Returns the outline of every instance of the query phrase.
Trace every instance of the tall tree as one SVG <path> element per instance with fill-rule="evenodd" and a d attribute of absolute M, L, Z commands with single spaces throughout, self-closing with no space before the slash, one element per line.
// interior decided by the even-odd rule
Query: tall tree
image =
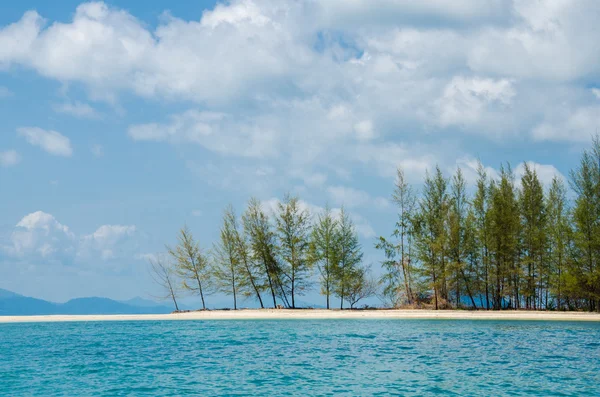
<path fill-rule="evenodd" d="M 490 193 L 490 248 L 491 264 L 490 269 L 491 277 L 493 307 L 497 310 L 503 308 L 506 304 L 510 305 L 519 300 L 518 287 L 521 274 L 518 264 L 520 224 L 520 213 L 514 185 L 514 175 L 509 165 L 506 167 L 502 166 L 500 172 L 500 181 L 491 184 Z M 506 303 L 505 297 L 514 298 Z"/>
<path fill-rule="evenodd" d="M 570 238 L 570 227 L 567 204 L 567 190 L 562 180 L 555 175 L 552 181 L 547 200 L 548 220 L 548 243 L 550 260 L 552 265 L 551 272 L 553 275 L 550 286 L 556 299 L 556 308 L 562 311 L 564 299 L 565 272 L 567 264 L 567 258 L 569 254 Z"/>
<path fill-rule="evenodd" d="M 237 300 L 243 273 L 243 266 L 237 239 L 236 220 L 234 211 L 232 207 L 228 206 L 225 210 L 223 216 L 223 223 L 221 227 L 219 241 L 213 246 L 214 264 L 214 270 L 213 272 L 217 290 L 226 294 L 231 293 L 233 297 L 234 310 L 237 310 Z"/>
<path fill-rule="evenodd" d="M 202 305 L 203 309 L 206 310 L 205 296 L 210 292 L 209 288 L 210 278 L 210 266 L 208 258 L 201 250 L 198 242 L 195 241 L 188 227 L 184 226 L 180 231 L 177 238 L 179 243 L 173 248 L 167 246 L 167 251 L 173 259 L 176 265 L 177 271 L 183 281 L 183 288 L 201 297 Z"/>
<path fill-rule="evenodd" d="M 363 255 L 355 227 L 348 214 L 342 206 L 340 214 L 338 233 L 336 240 L 338 245 L 336 252 L 337 252 L 334 269 L 335 279 L 334 294 L 340 298 L 340 309 L 343 309 L 344 300 L 346 300 L 348 292 L 356 274 L 356 271 L 362 260 Z"/>
<path fill-rule="evenodd" d="M 546 250 L 546 212 L 543 188 L 536 171 L 528 163 L 524 163 L 524 173 L 521 179 L 521 189 L 519 197 L 519 203 L 521 216 L 523 251 L 523 257 L 522 262 L 526 279 L 523 292 L 525 299 L 526 308 L 538 309 L 542 307 L 542 293 L 547 261 L 543 261 Z M 519 301 L 517 297 L 515 308 L 519 308 Z"/>
<path fill-rule="evenodd" d="M 387 239 L 381 236 L 375 247 L 384 251 L 386 259 L 382 264 L 384 272 L 382 279 L 384 286 L 383 295 L 395 305 L 396 307 L 400 302 L 402 288 L 408 304 L 412 304 L 414 301 L 412 286 L 412 279 L 410 251 L 412 239 L 412 224 L 416 203 L 416 199 L 411 186 L 407 183 L 403 169 L 399 167 L 397 173 L 394 192 L 392 198 L 397 207 L 398 213 L 398 219 L 391 237 L 396 240 Z"/>
<path fill-rule="evenodd" d="M 450 258 L 453 277 L 452 281 L 454 288 L 454 294 L 456 302 L 456 307 L 460 306 L 460 300 L 462 296 L 462 291 L 461 286 L 463 285 L 474 307 L 476 306 L 472 292 L 473 286 L 473 280 L 467 273 L 468 248 L 469 250 L 468 242 L 470 229 L 467 228 L 467 223 L 469 212 L 469 203 L 466 192 L 466 183 L 461 169 L 457 168 L 456 172 L 452 179 L 448 216 L 449 231 L 448 246 L 449 258 Z"/>
<path fill-rule="evenodd" d="M 248 237 L 251 250 L 254 261 L 261 264 L 273 302 L 273 307 L 277 307 L 277 296 L 279 295 L 286 306 L 290 306 L 287 302 L 287 296 L 281 284 L 281 269 L 277 260 L 276 245 L 276 236 L 272 228 L 268 215 L 263 211 L 260 201 L 255 198 L 251 198 L 247 208 L 242 218 L 245 232 Z"/>
<path fill-rule="evenodd" d="M 338 235 L 337 229 L 339 224 L 334 217 L 329 206 L 326 206 L 324 212 L 318 215 L 316 225 L 312 228 L 310 247 L 310 256 L 312 263 L 316 263 L 320 275 L 321 293 L 326 296 L 326 307 L 330 310 L 330 296 L 332 292 L 334 284 L 334 268 L 337 255 L 336 249 L 338 246 L 336 239 Z"/>
<path fill-rule="evenodd" d="M 429 284 L 434 294 L 434 303 L 436 311 L 440 306 L 440 301 L 447 302 L 446 260 L 448 235 L 447 230 L 447 219 L 448 203 L 447 182 L 438 166 L 434 175 L 426 174 L 422 197 L 419 203 L 419 213 L 417 217 L 417 247 L 425 276 L 429 279 Z"/>
<path fill-rule="evenodd" d="M 490 219 L 489 214 L 490 188 L 487 174 L 481 162 L 478 162 L 477 172 L 478 176 L 476 184 L 476 191 L 473 203 L 473 212 L 475 224 L 476 243 L 479 248 L 480 266 L 478 266 L 478 278 L 481 284 L 479 289 L 485 298 L 485 306 L 482 304 L 486 309 L 490 310 L 490 297 L 489 270 L 490 262 L 489 258 L 490 234 Z"/>
<path fill-rule="evenodd" d="M 600 136 L 594 137 L 592 150 L 586 150 L 583 154 L 578 168 L 571 172 L 571 186 L 577 195 L 573 211 L 575 257 L 574 260 L 576 265 L 573 270 L 573 280 L 580 295 L 586 302 L 589 311 L 600 310 L 600 182 Z"/>
<path fill-rule="evenodd" d="M 237 218 L 232 208 L 228 216 L 230 219 L 231 229 L 237 252 L 241 266 L 241 276 L 239 280 L 240 292 L 246 297 L 255 297 L 261 308 L 264 308 L 264 303 L 261 294 L 265 288 L 264 277 L 261 276 L 262 270 L 260 263 L 255 260 L 255 256 L 252 251 L 249 237 L 245 230 L 240 230 Z"/>
<path fill-rule="evenodd" d="M 312 268 L 309 256 L 311 225 L 309 210 L 301 207 L 301 203 L 297 197 L 286 195 L 283 202 L 278 203 L 278 209 L 276 219 L 276 226 L 279 242 L 279 253 L 282 260 L 281 273 L 286 291 L 291 298 L 291 307 L 296 309 L 296 297 L 303 294 L 310 286 L 310 273 Z"/>

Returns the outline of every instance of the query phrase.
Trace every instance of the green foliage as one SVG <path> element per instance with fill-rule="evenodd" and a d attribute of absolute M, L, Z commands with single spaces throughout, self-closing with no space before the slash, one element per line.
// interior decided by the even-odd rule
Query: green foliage
<path fill-rule="evenodd" d="M 302 209 L 298 197 L 293 197 L 286 195 L 283 202 L 278 204 L 278 210 L 276 218 L 276 227 L 278 238 L 279 248 L 278 252 L 281 259 L 280 274 L 280 278 L 287 295 L 291 297 L 291 307 L 296 308 L 295 301 L 296 296 L 301 295 L 310 287 L 310 276 L 312 268 L 312 262 L 309 255 L 311 227 L 310 214 L 307 209 Z"/>
<path fill-rule="evenodd" d="M 356 283 L 356 278 L 361 274 L 358 270 L 363 256 L 357 233 L 354 225 L 348 214 L 342 206 L 340 216 L 339 225 L 336 238 L 337 245 L 334 262 L 333 273 L 335 276 L 335 281 L 333 289 L 334 295 L 340 298 L 340 309 L 343 309 L 344 301 L 348 299 L 348 295 L 352 285 Z"/>
<path fill-rule="evenodd" d="M 412 282 L 414 276 L 411 267 L 411 254 L 413 231 L 413 220 L 416 204 L 416 200 L 411 186 L 407 183 L 402 169 L 398 168 L 394 192 L 392 197 L 398 211 L 398 219 L 390 240 L 380 236 L 374 247 L 383 251 L 386 259 L 382 262 L 383 274 L 381 281 L 384 285 L 382 297 L 394 307 L 400 306 L 403 301 L 411 305 L 414 301 Z"/>
<path fill-rule="evenodd" d="M 252 260 L 260 265 L 273 301 L 273 307 L 277 307 L 277 297 L 284 301 L 285 306 L 289 306 L 286 295 L 281 282 L 282 273 L 280 265 L 277 259 L 277 240 L 268 216 L 262 209 L 260 201 L 252 197 L 242 218 L 245 233 L 248 239 Z"/>
<path fill-rule="evenodd" d="M 318 269 L 320 278 L 321 294 L 326 295 L 326 308 L 330 309 L 330 298 L 335 280 L 334 273 L 334 267 L 336 259 L 338 255 L 337 250 L 338 244 L 337 240 L 339 223 L 334 217 L 329 207 L 326 206 L 325 211 L 318 215 L 317 221 L 312 230 L 310 241 L 310 248 L 309 257 L 312 264 L 316 264 Z"/>
<path fill-rule="evenodd" d="M 220 292 L 227 294 L 231 293 L 233 297 L 234 310 L 237 310 L 237 299 L 242 283 L 244 272 L 242 253 L 239 249 L 239 236 L 237 230 L 237 223 L 234 211 L 232 207 L 228 206 L 224 213 L 223 220 L 223 224 L 220 231 L 220 239 L 213 247 L 214 264 L 213 271 L 213 278 L 215 283 L 216 289 Z"/>
<path fill-rule="evenodd" d="M 205 297 L 210 291 L 210 283 L 212 279 L 210 276 L 210 266 L 208 257 L 202 252 L 199 245 L 194 239 L 188 227 L 184 226 L 180 231 L 178 237 L 178 244 L 173 248 L 167 246 L 167 251 L 175 263 L 177 274 L 181 277 L 183 289 L 191 292 L 200 296 L 202 301 L 203 309 L 206 309 Z"/>

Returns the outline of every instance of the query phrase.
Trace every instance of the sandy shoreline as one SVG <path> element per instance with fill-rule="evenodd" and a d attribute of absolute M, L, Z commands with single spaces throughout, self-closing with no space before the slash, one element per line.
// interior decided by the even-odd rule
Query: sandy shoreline
<path fill-rule="evenodd" d="M 52 315 L 30 316 L 0 316 L 0 323 L 35 322 L 101 321 L 140 321 L 163 320 L 228 320 L 277 319 L 414 319 L 481 320 L 532 320 L 555 321 L 593 321 L 600 322 L 600 313 L 566 312 L 516 311 L 497 312 L 489 311 L 458 311 L 410 310 L 366 310 L 362 311 L 346 310 L 305 310 L 245 309 L 236 311 L 220 310 L 171 314 L 145 315 Z"/>

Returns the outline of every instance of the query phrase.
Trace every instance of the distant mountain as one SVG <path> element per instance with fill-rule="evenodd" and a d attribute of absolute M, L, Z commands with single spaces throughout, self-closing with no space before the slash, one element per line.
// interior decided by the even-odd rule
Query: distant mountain
<path fill-rule="evenodd" d="M 0 299 L 10 298 L 15 297 L 22 297 L 22 295 L 17 294 L 11 291 L 10 291 L 3 289 L 0 288 Z"/>
<path fill-rule="evenodd" d="M 138 296 L 128 300 L 120 301 L 118 302 L 125 304 L 138 307 L 155 307 L 158 305 L 156 301 L 149 300 Z"/>
<path fill-rule="evenodd" d="M 53 315 L 57 314 L 74 315 L 105 314 L 165 314 L 174 311 L 171 307 L 137 297 L 127 301 L 121 302 L 106 298 L 94 297 L 72 299 L 65 303 L 57 303 L 29 297 L 26 297 L 4 289 L 0 289 L 0 315 Z"/>

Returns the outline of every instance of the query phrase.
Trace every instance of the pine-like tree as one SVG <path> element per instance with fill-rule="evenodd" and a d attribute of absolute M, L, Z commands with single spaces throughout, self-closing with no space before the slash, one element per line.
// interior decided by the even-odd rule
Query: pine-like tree
<path fill-rule="evenodd" d="M 343 305 L 348 296 L 348 292 L 355 281 L 357 274 L 357 270 L 361 263 L 363 255 L 356 230 L 354 225 L 348 214 L 342 206 L 340 214 L 339 226 L 337 233 L 336 242 L 338 245 L 335 251 L 334 269 L 335 281 L 333 290 L 335 295 L 340 298 L 340 309 L 343 309 Z"/>
<path fill-rule="evenodd" d="M 213 247 L 214 264 L 213 273 L 214 281 L 217 291 L 227 294 L 231 293 L 233 297 L 234 310 L 237 310 L 237 306 L 238 294 L 242 283 L 243 275 L 243 267 L 237 240 L 236 220 L 234 211 L 232 207 L 228 206 L 225 210 L 223 216 L 223 223 L 221 227 L 219 241 Z"/>
<path fill-rule="evenodd" d="M 188 227 L 184 226 L 180 231 L 178 237 L 178 244 L 173 248 L 167 246 L 167 251 L 174 261 L 178 274 L 183 281 L 183 287 L 184 289 L 200 296 L 202 303 L 202 308 L 206 310 L 205 296 L 212 292 L 210 282 L 212 281 L 210 275 L 210 265 L 208 257 L 204 254 L 200 248 L 199 243 L 195 241 Z"/>
<path fill-rule="evenodd" d="M 335 261 L 339 255 L 336 251 L 338 245 L 336 241 L 338 234 L 338 222 L 334 217 L 330 209 L 327 205 L 324 212 L 318 215 L 317 221 L 312 230 L 310 246 L 310 259 L 312 263 L 316 265 L 319 271 L 321 290 L 321 294 L 326 295 L 326 307 L 330 310 L 330 298 L 334 285 L 335 277 L 334 273 Z"/>
<path fill-rule="evenodd" d="M 375 246 L 378 249 L 383 250 L 386 258 L 382 263 L 384 272 L 382 277 L 382 281 L 384 285 L 383 294 L 386 300 L 391 302 L 394 307 L 399 306 L 403 294 L 408 304 L 414 304 L 414 296 L 412 283 L 413 273 L 411 267 L 411 248 L 413 233 L 413 227 L 412 223 L 416 205 L 416 199 L 412 187 L 407 183 L 403 169 L 398 167 L 394 191 L 392 197 L 398 212 L 398 217 L 391 239 L 380 237 Z"/>
<path fill-rule="evenodd" d="M 547 288 L 547 261 L 544 260 L 547 247 L 546 236 L 546 211 L 543 187 L 535 171 L 528 163 L 524 163 L 524 173 L 521 179 L 521 188 L 519 196 L 519 205 L 521 216 L 522 238 L 522 258 L 521 262 L 524 267 L 522 271 L 525 275 L 525 281 L 522 292 L 525 303 L 527 309 L 536 309 L 544 307 L 543 298 L 543 293 Z M 519 307 L 518 295 L 515 308 Z"/>
<path fill-rule="evenodd" d="M 283 202 L 278 203 L 276 221 L 276 225 L 279 247 L 279 253 L 281 260 L 281 275 L 284 287 L 288 296 L 291 298 L 291 308 L 296 308 L 296 297 L 303 294 L 310 288 L 311 282 L 310 278 L 312 267 L 312 262 L 309 256 L 311 225 L 310 214 L 308 210 L 302 207 L 299 198 L 286 195 Z"/>
<path fill-rule="evenodd" d="M 281 269 L 277 259 L 277 241 L 268 216 L 262 209 L 260 201 L 252 197 L 242 218 L 245 232 L 248 238 L 253 261 L 260 264 L 264 275 L 267 281 L 267 286 L 271 294 L 273 302 L 273 307 L 277 307 L 277 296 L 279 296 L 287 307 L 288 306 L 287 297 L 281 283 Z"/>

